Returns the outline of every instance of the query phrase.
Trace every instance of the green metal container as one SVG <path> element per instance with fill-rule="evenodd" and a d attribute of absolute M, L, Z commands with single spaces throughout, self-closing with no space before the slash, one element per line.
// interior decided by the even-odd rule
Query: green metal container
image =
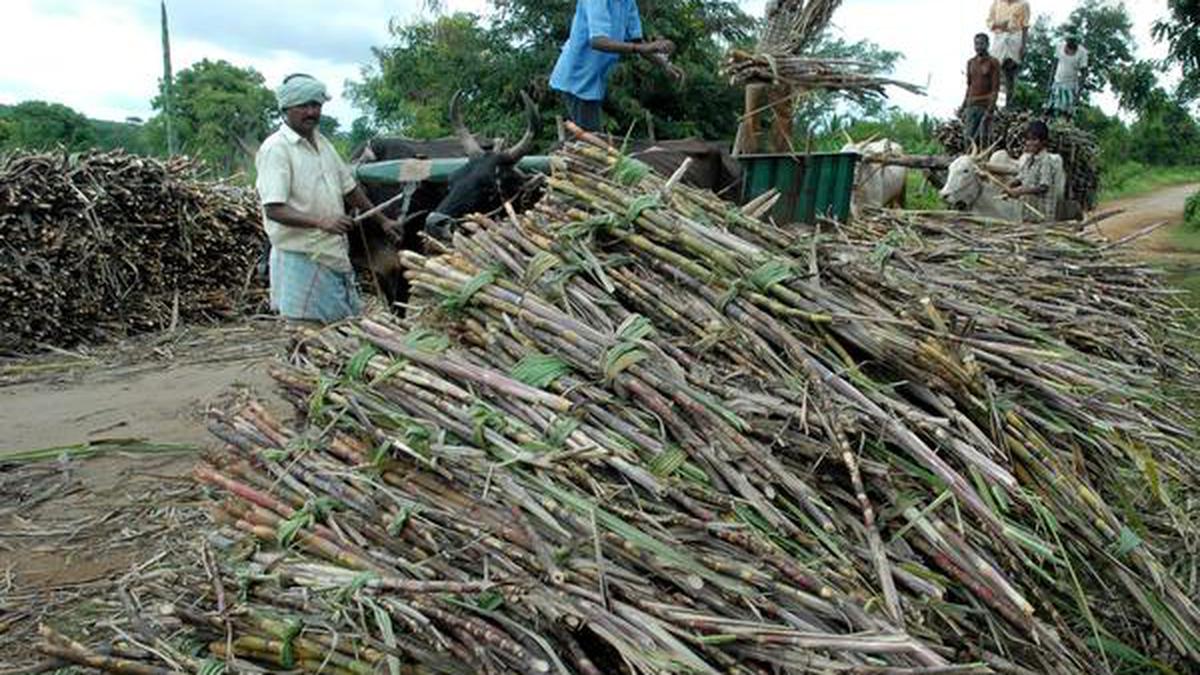
<path fill-rule="evenodd" d="M 737 158 L 743 169 L 742 204 L 774 188 L 779 190 L 781 197 L 770 213 L 777 223 L 816 223 L 818 216 L 826 216 L 844 222 L 849 216 L 855 168 L 860 157 L 859 153 L 814 153 L 804 155 L 782 154 L 741 155 Z"/>

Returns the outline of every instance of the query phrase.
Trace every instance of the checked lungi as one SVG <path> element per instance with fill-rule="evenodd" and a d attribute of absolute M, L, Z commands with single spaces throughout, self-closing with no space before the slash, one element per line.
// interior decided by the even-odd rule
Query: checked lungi
<path fill-rule="evenodd" d="M 282 250 L 272 247 L 270 258 L 270 302 L 272 308 L 288 319 L 318 321 L 324 323 L 332 323 L 360 314 L 364 306 L 357 290 L 353 272 L 341 272 L 315 262 L 305 253 Z"/>

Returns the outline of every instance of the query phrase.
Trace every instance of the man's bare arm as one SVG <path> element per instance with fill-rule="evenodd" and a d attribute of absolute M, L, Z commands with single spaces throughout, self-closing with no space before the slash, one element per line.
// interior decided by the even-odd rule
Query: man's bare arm
<path fill-rule="evenodd" d="M 306 229 L 315 229 L 337 234 L 344 234 L 352 227 L 353 221 L 346 215 L 323 217 L 306 214 L 282 203 L 265 204 L 265 211 L 268 218 L 273 221 L 291 227 Z"/>
<path fill-rule="evenodd" d="M 641 42 L 625 42 L 603 36 L 591 38 L 590 46 L 598 51 L 620 54 L 663 54 L 668 55 L 674 52 L 675 46 L 673 42 L 663 39 Z"/>

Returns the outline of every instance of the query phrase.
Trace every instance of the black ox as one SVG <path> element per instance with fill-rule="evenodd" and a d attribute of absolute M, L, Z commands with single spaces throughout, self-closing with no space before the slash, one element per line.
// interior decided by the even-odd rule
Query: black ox
<path fill-rule="evenodd" d="M 416 159 L 469 158 L 468 163 L 450 176 L 445 184 L 424 180 L 412 189 L 410 197 L 387 208 L 386 214 L 404 223 L 403 234 L 397 242 L 371 222 L 351 236 L 351 256 L 359 270 L 368 270 L 391 304 L 407 302 L 408 285 L 397 262 L 396 250 L 423 250 L 422 232 L 438 237 L 448 236 L 453 221 L 471 213 L 492 211 L 521 193 L 530 180 L 516 165 L 530 151 L 541 120 L 532 101 L 522 92 L 528 120 L 522 139 L 506 150 L 500 139 L 481 139 L 472 134 L 462 121 L 458 95 L 451 101 L 450 114 L 455 137 L 428 141 L 380 137 L 355 150 L 351 161 L 361 163 Z M 615 145 L 625 144 L 632 155 L 666 177 L 672 175 L 687 159 L 693 160 L 682 178 L 683 183 L 713 191 L 730 200 L 737 198 L 741 179 L 740 167 L 723 144 L 696 139 L 656 141 L 612 139 Z M 403 193 L 400 185 L 368 183 L 364 186 L 372 202 L 379 205 Z"/>
<path fill-rule="evenodd" d="M 480 142 L 467 128 L 462 120 L 458 94 L 451 100 L 450 115 L 455 138 L 429 141 L 416 141 L 398 138 L 376 138 L 354 151 L 350 160 L 355 164 L 406 159 L 439 159 L 467 157 L 469 162 L 449 176 L 445 184 L 424 180 L 409 188 L 412 194 L 385 209 L 386 215 L 403 223 L 403 232 L 397 237 L 388 236 L 375 222 L 366 222 L 350 236 L 350 255 L 357 269 L 367 272 L 373 285 L 383 292 L 390 304 L 407 302 L 408 285 L 396 255 L 398 250 L 423 250 L 422 232 L 441 238 L 448 238 L 453 221 L 468 214 L 495 210 L 521 192 L 529 178 L 517 168 L 517 163 L 530 152 L 540 124 L 538 113 L 531 99 L 523 91 L 527 121 L 523 137 L 509 149 L 499 139 Z M 405 188 L 392 184 L 365 183 L 364 187 L 373 204 L 381 204 L 401 195 Z"/>

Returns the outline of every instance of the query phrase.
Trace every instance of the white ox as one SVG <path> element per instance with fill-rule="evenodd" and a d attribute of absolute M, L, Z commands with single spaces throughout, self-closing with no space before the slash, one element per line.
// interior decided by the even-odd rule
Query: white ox
<path fill-rule="evenodd" d="M 860 162 L 855 169 L 855 178 L 852 196 L 852 207 L 855 214 L 859 214 L 862 207 L 888 207 L 903 208 L 907 175 L 907 168 L 900 166 Z M 903 154 L 902 145 L 887 139 L 866 142 L 849 143 L 842 148 L 842 152 L 856 152 L 864 156 L 897 155 Z"/>
<path fill-rule="evenodd" d="M 1013 222 L 1019 222 L 1023 213 L 1020 200 L 1007 197 L 1002 188 L 1002 184 L 1007 184 L 1016 172 L 1018 165 L 1006 151 L 1001 150 L 994 153 L 986 165 L 982 166 L 978 158 L 971 155 L 960 156 L 950 164 L 947 180 L 939 195 L 952 208 L 986 217 Z"/>

